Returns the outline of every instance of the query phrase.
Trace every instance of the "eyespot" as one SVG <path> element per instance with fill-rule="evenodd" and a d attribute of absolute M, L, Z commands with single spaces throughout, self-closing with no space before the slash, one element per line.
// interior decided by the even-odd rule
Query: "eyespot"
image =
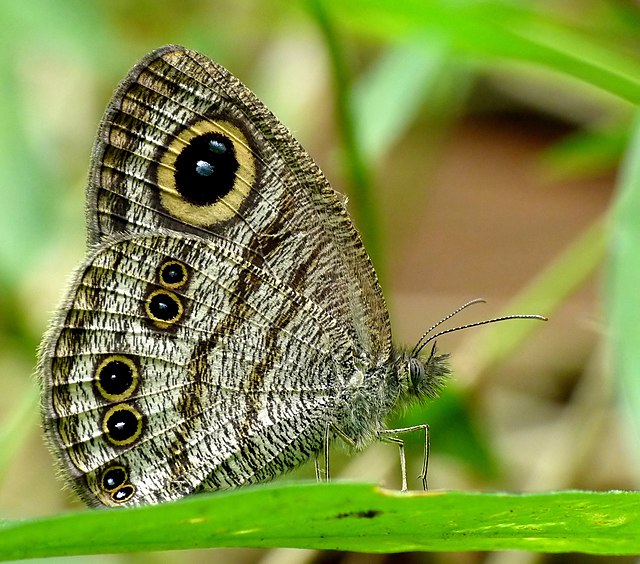
<path fill-rule="evenodd" d="M 158 277 L 160 282 L 165 288 L 172 289 L 178 288 L 184 286 L 188 280 L 189 274 L 187 268 L 182 262 L 171 260 L 161 264 L 158 273 Z"/>
<path fill-rule="evenodd" d="M 112 402 L 118 402 L 130 397 L 137 387 L 139 380 L 139 371 L 137 366 L 131 358 L 123 355 L 112 355 L 105 358 L 97 367 L 95 371 L 95 386 L 98 392 L 103 398 Z"/>
<path fill-rule="evenodd" d="M 111 498 L 115 503 L 120 504 L 129 501 L 134 495 L 136 490 L 134 486 L 130 484 L 127 484 L 122 486 L 115 491 L 111 493 Z"/>
<path fill-rule="evenodd" d="M 250 194 L 256 180 L 256 156 L 244 132 L 235 124 L 223 119 L 204 119 L 190 125 L 185 129 L 174 134 L 173 140 L 160 157 L 157 172 L 160 202 L 163 208 L 175 218 L 188 224 L 200 226 L 209 226 L 228 220 L 237 215 L 242 205 Z"/>
<path fill-rule="evenodd" d="M 113 492 L 121 486 L 125 484 L 128 478 L 128 474 L 125 468 L 119 464 L 114 466 L 111 466 L 104 470 L 101 476 L 100 482 L 102 489 L 108 492 Z"/>
<path fill-rule="evenodd" d="M 206 133 L 192 139 L 186 147 L 180 152 L 175 162 L 175 179 L 176 189 L 186 202 L 198 206 L 204 206 L 214 204 L 225 196 L 233 189 L 239 165 L 231 139 L 219 133 Z"/>
<path fill-rule="evenodd" d="M 123 403 L 114 406 L 107 410 L 104 416 L 102 426 L 106 437 L 109 442 L 116 446 L 127 446 L 133 443 L 141 436 L 143 427 L 143 416 L 133 407 L 127 404 Z"/>
<path fill-rule="evenodd" d="M 172 292 L 163 289 L 159 289 L 150 293 L 145 302 L 145 311 L 150 320 L 154 322 L 159 328 L 165 329 L 171 325 L 179 321 L 184 311 L 183 305 L 177 295 Z"/>

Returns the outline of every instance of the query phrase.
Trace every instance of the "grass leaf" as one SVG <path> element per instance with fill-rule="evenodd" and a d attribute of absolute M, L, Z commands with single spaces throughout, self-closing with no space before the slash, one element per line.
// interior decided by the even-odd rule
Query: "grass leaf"
<path fill-rule="evenodd" d="M 448 492 L 404 493 L 386 491 L 367 484 L 344 483 L 298 484 L 252 487 L 210 495 L 200 495 L 179 502 L 131 509 L 87 511 L 22 522 L 0 522 L 0 558 L 4 560 L 65 555 L 215 547 L 296 547 L 374 552 L 488 550 L 522 550 L 556 552 L 578 551 L 597 554 L 628 554 L 640 552 L 640 493 L 621 492 L 601 493 L 574 491 L 525 495 Z"/>

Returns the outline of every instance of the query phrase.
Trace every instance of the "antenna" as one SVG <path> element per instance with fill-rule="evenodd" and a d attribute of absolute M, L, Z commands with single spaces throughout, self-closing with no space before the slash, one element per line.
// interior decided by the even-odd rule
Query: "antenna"
<path fill-rule="evenodd" d="M 421 337 L 413 349 L 410 356 L 414 357 L 419 354 L 422 349 L 430 342 L 443 335 L 478 326 L 514 319 L 534 319 L 547 321 L 546 317 L 535 314 L 519 314 L 503 316 L 471 323 L 460 326 L 442 330 L 430 336 L 429 336 L 432 331 L 451 318 L 470 306 L 480 303 L 487 303 L 483 298 L 477 298 L 464 304 L 443 318 L 428 329 Z"/>

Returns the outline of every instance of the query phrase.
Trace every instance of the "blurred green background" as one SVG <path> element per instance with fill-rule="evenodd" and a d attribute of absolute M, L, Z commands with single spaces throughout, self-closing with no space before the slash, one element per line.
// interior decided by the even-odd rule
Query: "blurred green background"
<path fill-rule="evenodd" d="M 67 278 L 84 254 L 84 187 L 96 126 L 115 86 L 135 62 L 149 50 L 170 42 L 196 49 L 227 67 L 256 93 L 303 143 L 337 190 L 349 196 L 349 207 L 381 276 L 397 342 L 412 345 L 429 325 L 471 298 L 484 297 L 489 305 L 472 307 L 454 320 L 460 324 L 504 313 L 538 313 L 550 316 L 548 324 L 515 321 L 443 337 L 438 347 L 451 352 L 455 378 L 440 399 L 397 416 L 389 425 L 431 424 L 432 454 L 429 469 L 430 488 L 525 491 L 577 488 L 600 490 L 638 488 L 639 399 L 636 351 L 638 339 L 636 197 L 640 169 L 635 150 L 628 151 L 622 175 L 617 172 L 628 148 L 638 147 L 634 106 L 640 98 L 640 5 L 630 0 L 558 0 L 553 2 L 429 0 L 371 1 L 250 1 L 0 0 L 0 191 L 4 202 L 0 233 L 0 501 L 0 519 L 53 514 L 79 505 L 57 477 L 40 433 L 34 367 L 37 344 L 63 292 Z M 291 551 L 233 550 L 82 558 L 91 562 L 203 562 L 513 562 L 514 554 L 466 554 L 367 556 Z M 399 487 L 397 449 L 378 443 L 354 458 L 336 450 L 334 475 Z M 421 437 L 406 437 L 410 453 L 410 480 L 419 473 Z M 522 553 L 517 562 L 565 559 Z M 311 476 L 312 468 L 305 468 L 285 479 Z M 571 562 L 593 561 L 574 555 Z"/>

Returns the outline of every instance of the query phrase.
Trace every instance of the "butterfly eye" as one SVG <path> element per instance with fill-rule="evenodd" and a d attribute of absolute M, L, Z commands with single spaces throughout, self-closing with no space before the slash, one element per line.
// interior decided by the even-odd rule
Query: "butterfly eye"
<path fill-rule="evenodd" d="M 417 381 L 423 376 L 424 370 L 422 363 L 416 358 L 411 357 L 409 361 L 409 373 L 410 379 L 414 386 Z"/>

